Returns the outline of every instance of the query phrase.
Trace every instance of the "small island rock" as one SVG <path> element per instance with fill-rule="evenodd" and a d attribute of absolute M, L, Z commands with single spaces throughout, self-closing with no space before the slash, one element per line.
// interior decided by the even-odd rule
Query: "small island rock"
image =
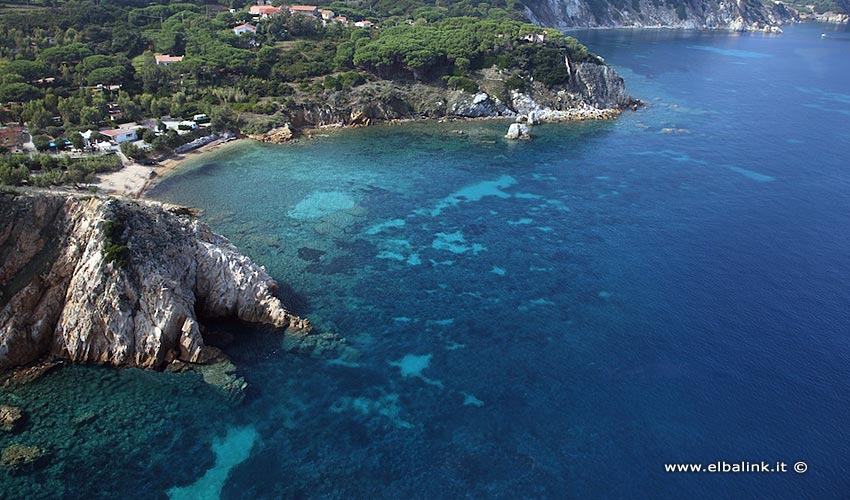
<path fill-rule="evenodd" d="M 523 123 L 514 123 L 510 125 L 510 126 L 505 138 L 510 140 L 523 139 L 530 139 L 529 130 L 528 126 Z"/>

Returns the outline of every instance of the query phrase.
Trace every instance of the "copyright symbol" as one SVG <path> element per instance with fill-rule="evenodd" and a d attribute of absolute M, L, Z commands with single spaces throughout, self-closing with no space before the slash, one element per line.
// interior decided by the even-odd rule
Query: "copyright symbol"
<path fill-rule="evenodd" d="M 795 472 L 801 474 L 806 472 L 808 467 L 806 463 L 801 461 L 795 463 L 793 467 Z"/>

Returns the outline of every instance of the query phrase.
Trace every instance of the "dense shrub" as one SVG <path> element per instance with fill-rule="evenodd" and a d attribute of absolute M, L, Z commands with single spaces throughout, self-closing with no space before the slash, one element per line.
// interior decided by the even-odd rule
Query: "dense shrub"
<path fill-rule="evenodd" d="M 479 89 L 479 85 L 473 80 L 469 78 L 461 76 L 452 76 L 447 79 L 447 84 L 450 88 L 455 89 L 462 90 L 469 93 L 476 93 Z"/>
<path fill-rule="evenodd" d="M 115 219 L 106 221 L 103 226 L 104 240 L 103 252 L 105 260 L 114 264 L 115 268 L 120 268 L 125 265 L 129 255 L 129 250 L 124 237 L 124 233 L 126 229 L 126 224 L 119 214 Z"/>

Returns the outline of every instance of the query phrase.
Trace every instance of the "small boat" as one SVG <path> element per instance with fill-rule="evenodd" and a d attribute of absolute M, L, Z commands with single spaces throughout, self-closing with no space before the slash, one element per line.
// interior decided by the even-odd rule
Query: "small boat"
<path fill-rule="evenodd" d="M 824 33 L 823 32 L 820 36 L 822 37 L 820 38 L 825 38 L 828 36 Z"/>

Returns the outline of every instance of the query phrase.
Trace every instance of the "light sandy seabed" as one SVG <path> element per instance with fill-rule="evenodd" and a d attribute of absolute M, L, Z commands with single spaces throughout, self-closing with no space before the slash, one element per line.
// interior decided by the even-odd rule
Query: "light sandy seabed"
<path fill-rule="evenodd" d="M 155 166 L 147 166 L 136 164 L 125 165 L 120 171 L 100 175 L 98 180 L 94 185 L 102 192 L 136 198 L 140 197 L 166 174 L 176 169 L 188 159 L 211 151 L 221 146 L 227 142 L 218 140 L 192 151 L 182 154 L 173 154 Z M 157 174 L 151 178 L 152 172 Z"/>

